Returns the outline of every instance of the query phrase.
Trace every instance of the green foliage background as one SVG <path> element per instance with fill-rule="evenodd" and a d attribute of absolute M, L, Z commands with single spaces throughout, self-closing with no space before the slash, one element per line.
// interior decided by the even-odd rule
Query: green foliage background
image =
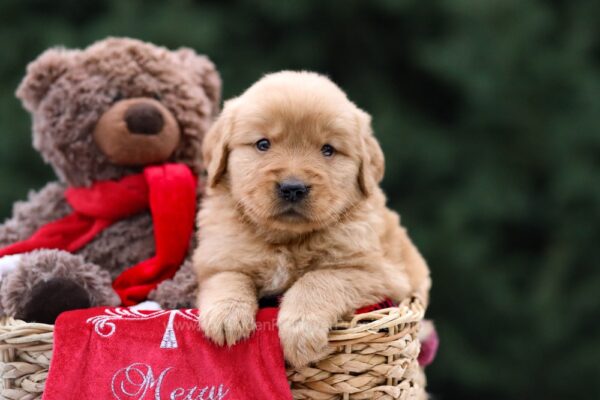
<path fill-rule="evenodd" d="M 194 1 L 64 0 L 2 0 L 0 10 L 0 220 L 9 215 L 12 203 L 53 176 L 30 146 L 30 119 L 13 95 L 27 63 L 49 46 L 81 47 L 109 35 L 135 37 L 173 48 L 185 45 L 211 56 L 222 73 L 225 99 L 239 93 L 266 72 L 284 69 L 309 69 L 326 73 L 347 90 L 351 98 L 373 115 L 375 129 L 387 156 L 387 173 L 384 185 L 393 207 L 400 211 L 413 237 L 431 264 L 434 283 L 430 315 L 437 323 L 442 342 L 438 359 L 428 370 L 430 390 L 438 399 L 600 399 L 600 262 L 598 243 L 600 236 L 600 3 L 582 0 L 546 2 L 531 0 L 414 0 L 328 1 L 320 0 Z"/>

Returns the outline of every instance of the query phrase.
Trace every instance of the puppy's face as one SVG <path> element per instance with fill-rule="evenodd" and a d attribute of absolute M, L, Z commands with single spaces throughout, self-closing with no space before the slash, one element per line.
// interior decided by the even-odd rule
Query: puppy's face
<path fill-rule="evenodd" d="M 316 74 L 285 72 L 266 76 L 241 96 L 226 103 L 223 113 L 205 139 L 204 149 L 210 187 L 221 186 L 229 192 L 242 212 L 255 223 L 274 230 L 301 233 L 323 228 L 335 222 L 355 204 L 367 198 L 383 175 L 383 155 L 371 132 L 369 117 L 346 98 L 345 94 L 329 80 Z"/>

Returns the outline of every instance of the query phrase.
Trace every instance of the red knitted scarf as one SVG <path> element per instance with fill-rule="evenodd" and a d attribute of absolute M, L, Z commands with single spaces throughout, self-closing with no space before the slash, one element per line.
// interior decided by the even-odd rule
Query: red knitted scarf
<path fill-rule="evenodd" d="M 38 249 L 56 249 L 75 252 L 91 241 L 94 237 L 113 223 L 149 209 L 153 220 L 156 253 L 154 257 L 143 261 L 127 269 L 117 277 L 113 284 L 124 305 L 129 306 L 144 300 L 147 296 L 161 281 L 173 277 L 185 258 L 193 229 L 196 205 L 196 179 L 189 168 L 182 164 L 166 164 L 162 165 L 146 167 L 141 174 L 127 176 L 118 181 L 100 181 L 87 188 L 68 188 L 64 194 L 73 211 L 70 215 L 41 227 L 29 238 L 0 249 L 0 256 L 24 253 Z"/>

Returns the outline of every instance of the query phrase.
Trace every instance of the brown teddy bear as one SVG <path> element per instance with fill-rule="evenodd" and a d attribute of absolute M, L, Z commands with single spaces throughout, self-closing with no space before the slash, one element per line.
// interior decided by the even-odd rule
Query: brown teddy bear
<path fill-rule="evenodd" d="M 54 169 L 59 179 L 30 194 L 28 200 L 14 204 L 13 216 L 0 227 L 0 313 L 29 321 L 52 323 L 60 312 L 71 309 L 140 301 L 148 296 L 166 308 L 187 307 L 194 303 L 195 280 L 188 261 L 196 200 L 202 190 L 197 178 L 201 171 L 200 149 L 203 137 L 217 112 L 220 99 L 220 78 L 211 60 L 183 47 L 175 51 L 128 38 L 108 38 L 82 50 L 57 48 L 48 50 L 28 66 L 26 75 L 17 91 L 17 96 L 33 117 L 33 145 Z"/>

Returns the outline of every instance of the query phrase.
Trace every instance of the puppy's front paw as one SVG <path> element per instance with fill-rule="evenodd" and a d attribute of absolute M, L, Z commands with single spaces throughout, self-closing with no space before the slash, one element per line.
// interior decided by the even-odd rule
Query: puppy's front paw
<path fill-rule="evenodd" d="M 248 337 L 253 333 L 256 328 L 255 316 L 256 310 L 256 306 L 248 303 L 233 300 L 220 302 L 201 310 L 199 318 L 200 327 L 206 336 L 214 342 L 221 346 L 225 344 L 231 346 Z"/>
<path fill-rule="evenodd" d="M 323 358 L 333 350 L 328 344 L 328 340 L 329 326 L 321 321 L 314 319 L 303 318 L 296 316 L 287 316 L 285 312 L 280 312 L 278 320 L 279 333 L 284 355 L 289 364 L 296 368 L 304 367 L 310 363 L 319 360 Z"/>

